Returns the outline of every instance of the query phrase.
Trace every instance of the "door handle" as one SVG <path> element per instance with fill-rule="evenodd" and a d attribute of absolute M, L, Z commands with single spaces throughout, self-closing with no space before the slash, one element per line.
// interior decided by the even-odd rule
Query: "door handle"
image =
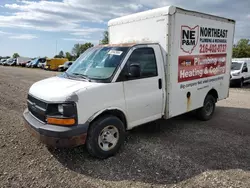
<path fill-rule="evenodd" d="M 161 77 L 158 81 L 158 85 L 159 89 L 162 89 L 162 81 Z"/>

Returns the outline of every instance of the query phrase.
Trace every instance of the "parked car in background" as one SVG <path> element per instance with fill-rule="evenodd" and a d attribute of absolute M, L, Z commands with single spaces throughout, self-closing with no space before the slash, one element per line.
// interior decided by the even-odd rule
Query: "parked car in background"
<path fill-rule="evenodd" d="M 39 63 L 39 59 L 37 58 L 35 59 L 30 62 L 28 67 L 33 68 L 37 67 L 38 63 Z"/>
<path fill-rule="evenodd" d="M 45 67 L 46 61 L 48 59 L 44 58 L 39 58 L 38 62 L 39 60 L 39 62 L 37 66 L 38 68 L 42 68 Z"/>
<path fill-rule="evenodd" d="M 45 68 L 46 64 L 46 58 L 42 58 L 44 59 L 40 60 L 40 62 L 39 62 L 37 67 L 43 69 Z"/>
<path fill-rule="evenodd" d="M 62 72 L 67 70 L 73 63 L 73 61 L 69 61 L 65 62 L 63 65 L 59 65 L 58 70 L 58 71 Z"/>
<path fill-rule="evenodd" d="M 15 66 L 16 64 L 16 58 L 12 58 L 12 59 L 8 61 L 7 65 L 10 66 Z"/>
<path fill-rule="evenodd" d="M 5 66 L 9 66 L 13 64 L 14 59 L 12 58 L 10 58 L 6 60 L 3 64 Z M 14 63 L 15 63 L 15 62 L 14 61 Z"/>
<path fill-rule="evenodd" d="M 51 59 L 47 59 L 45 68 L 46 70 L 50 70 L 57 71 L 59 66 L 64 64 L 65 62 L 70 61 L 66 58 L 53 58 Z"/>
<path fill-rule="evenodd" d="M 31 66 L 31 64 L 33 60 L 30 60 L 32 61 L 26 62 L 25 67 L 30 68 Z"/>
<path fill-rule="evenodd" d="M 24 57 L 18 57 L 16 61 L 16 65 L 19 66 L 23 66 L 24 63 L 28 63 L 27 62 L 32 60 L 32 58 Z"/>
<path fill-rule="evenodd" d="M 32 60 L 28 66 L 29 67 L 33 68 L 37 68 L 39 63 L 43 63 L 46 62 L 46 58 L 34 58 L 36 59 Z"/>
<path fill-rule="evenodd" d="M 0 64 L 1 65 L 5 64 L 3 63 L 6 62 L 7 59 L 1 59 Z"/>
<path fill-rule="evenodd" d="M 12 59 L 10 58 L 9 59 L 5 59 L 7 60 L 3 62 L 2 63 L 3 66 L 7 66 L 9 61 Z"/>
<path fill-rule="evenodd" d="M 28 60 L 30 61 L 25 61 L 20 63 L 19 65 L 23 67 L 24 67 L 33 60 Z"/>

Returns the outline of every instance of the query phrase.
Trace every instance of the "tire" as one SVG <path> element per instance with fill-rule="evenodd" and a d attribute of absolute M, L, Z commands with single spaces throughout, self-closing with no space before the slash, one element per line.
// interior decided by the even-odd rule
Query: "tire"
<path fill-rule="evenodd" d="M 110 115 L 104 115 L 106 116 L 102 116 L 93 122 L 90 126 L 86 142 L 86 146 L 89 153 L 94 157 L 101 159 L 105 159 L 115 155 L 123 144 L 125 139 L 125 130 L 124 123 L 118 118 L 114 116 Z M 114 143 L 109 142 L 111 139 Z M 118 138 L 115 140 L 113 139 Z"/>
<path fill-rule="evenodd" d="M 244 79 L 242 78 L 239 82 L 239 87 L 242 88 L 244 84 Z"/>
<path fill-rule="evenodd" d="M 197 110 L 197 117 L 198 119 L 203 121 L 207 121 L 211 119 L 214 113 L 215 109 L 215 98 L 211 95 L 207 95 L 204 101 L 204 103 L 203 107 Z"/>

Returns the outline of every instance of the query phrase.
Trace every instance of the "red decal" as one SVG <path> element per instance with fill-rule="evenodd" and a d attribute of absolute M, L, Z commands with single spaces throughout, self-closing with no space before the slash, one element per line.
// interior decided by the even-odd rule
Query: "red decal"
<path fill-rule="evenodd" d="M 187 81 L 214 76 L 224 74 L 226 71 L 226 54 L 214 54 L 210 55 L 195 55 L 183 56 L 179 56 L 178 69 L 178 82 L 182 82 Z"/>

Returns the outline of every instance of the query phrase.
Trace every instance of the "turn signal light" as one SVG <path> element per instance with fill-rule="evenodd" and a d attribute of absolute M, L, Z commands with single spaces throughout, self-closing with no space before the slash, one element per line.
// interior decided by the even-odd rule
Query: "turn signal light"
<path fill-rule="evenodd" d="M 49 124 L 60 125 L 71 126 L 75 124 L 75 119 L 70 118 L 72 119 L 64 119 L 56 118 L 48 117 L 47 119 L 47 123 Z"/>

